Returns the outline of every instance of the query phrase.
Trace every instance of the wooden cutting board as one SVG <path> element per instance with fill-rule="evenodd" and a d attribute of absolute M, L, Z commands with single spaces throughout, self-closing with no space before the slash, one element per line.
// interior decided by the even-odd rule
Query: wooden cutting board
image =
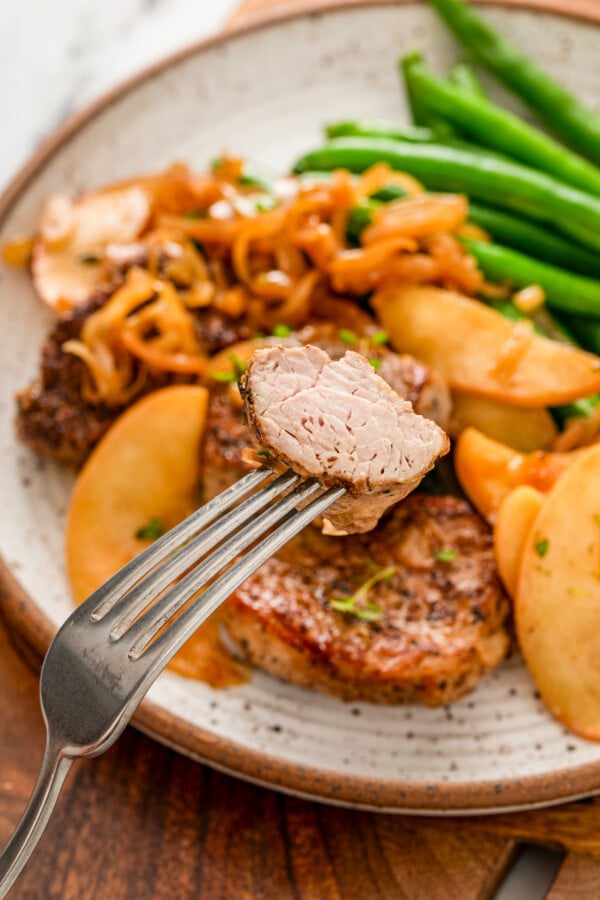
<path fill-rule="evenodd" d="M 392 900 L 484 900 L 492 897 L 522 840 L 563 848 L 567 852 L 548 897 L 552 900 L 596 900 L 600 895 L 600 799 L 545 810 L 508 815 L 435 820 L 373 814 L 323 806 L 258 788 L 199 765 L 129 728 L 115 746 L 99 760 L 77 763 L 61 795 L 50 826 L 11 896 L 12 900 L 124 900 L 128 898 L 194 900 L 375 900 L 382 897 Z M 42 754 L 44 734 L 37 695 L 39 660 L 23 643 L 16 647 L 17 633 L 0 623 L 0 847 L 8 839 L 29 795 Z M 305 7 L 307 3 L 288 0 L 245 0 L 230 19 L 233 24 L 269 11 Z M 600 17 L 599 0 L 529 0 L 534 5 Z"/>

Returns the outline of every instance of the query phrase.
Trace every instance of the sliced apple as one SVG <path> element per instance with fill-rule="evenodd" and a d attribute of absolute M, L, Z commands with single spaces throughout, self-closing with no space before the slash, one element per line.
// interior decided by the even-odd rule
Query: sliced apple
<path fill-rule="evenodd" d="M 409 286 L 389 286 L 376 294 L 373 303 L 383 327 L 388 333 L 394 349 L 411 354 L 435 367 L 444 375 L 452 388 L 491 398 L 510 405 L 529 407 L 545 407 L 568 402 L 600 392 L 600 357 L 536 335 L 525 322 L 514 323 L 481 303 L 456 293 L 433 287 Z"/>
<path fill-rule="evenodd" d="M 516 628 L 519 644 L 542 698 L 550 711 L 565 725 L 584 738 L 600 741 L 600 446 L 586 450 L 561 477 L 546 499 L 535 521 L 524 552 L 518 582 L 515 607 Z"/>
<path fill-rule="evenodd" d="M 141 233 L 149 218 L 151 210 L 151 194 L 147 188 L 131 185 L 82 196 L 74 201 L 59 195 L 50 198 L 43 211 L 38 237 L 35 241 L 32 258 L 32 276 L 35 288 L 42 300 L 58 312 L 63 313 L 86 301 L 103 280 L 104 271 L 101 260 L 105 247 L 112 243 L 122 244 L 134 241 Z"/>
<path fill-rule="evenodd" d="M 511 598 L 515 598 L 519 571 L 527 539 L 544 500 L 544 495 L 530 485 L 521 485 L 509 493 L 500 506 L 494 529 L 494 551 L 499 574 Z"/>
<path fill-rule="evenodd" d="M 485 435 L 522 452 L 529 452 L 550 447 L 557 436 L 557 429 L 551 414 L 545 409 L 527 409 L 508 405 L 493 399 L 453 390 L 452 397 L 452 414 L 449 431 L 454 436 L 458 436 L 467 426 L 473 426 Z"/>
<path fill-rule="evenodd" d="M 509 493 L 521 484 L 527 484 L 546 494 L 562 473 L 579 457 L 587 451 L 580 449 L 563 453 L 554 453 L 539 451 L 527 454 L 520 453 L 512 448 L 488 437 L 476 429 L 469 427 L 462 432 L 456 444 L 454 462 L 457 476 L 464 491 L 479 511 L 489 522 L 494 523 L 500 506 Z"/>
<path fill-rule="evenodd" d="M 201 386 L 183 385 L 165 388 L 140 400 L 120 417 L 94 450 L 78 477 L 72 497 L 67 521 L 66 542 L 68 575 L 75 599 L 80 602 L 148 544 L 148 540 L 137 536 L 145 529 L 149 534 L 172 527 L 196 508 L 202 437 L 207 413 L 208 391 Z"/>

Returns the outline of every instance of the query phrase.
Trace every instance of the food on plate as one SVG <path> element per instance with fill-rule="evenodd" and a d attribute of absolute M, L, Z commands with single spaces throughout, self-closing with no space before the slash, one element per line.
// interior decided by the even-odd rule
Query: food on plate
<path fill-rule="evenodd" d="M 43 345 L 40 375 L 18 395 L 17 429 L 22 440 L 37 452 L 80 470 L 69 521 L 69 565 L 75 593 L 79 599 L 201 498 L 208 499 L 261 461 L 249 448 L 312 475 L 328 434 L 328 478 L 350 484 L 346 507 L 329 510 L 328 535 L 311 525 L 240 588 L 219 616 L 197 634 L 174 663 L 180 672 L 224 687 L 245 680 L 248 672 L 220 644 L 222 622 L 247 661 L 280 677 L 354 700 L 447 703 L 471 689 L 510 649 L 511 609 L 498 574 L 515 604 L 519 643 L 549 709 L 580 734 L 599 740 L 595 595 L 598 577 L 598 526 L 600 402 L 600 183 L 597 118 L 498 35 L 461 0 L 430 0 L 477 59 L 524 97 L 591 163 L 490 101 L 472 63 L 455 65 L 445 78 L 433 74 L 418 53 L 401 59 L 401 71 L 415 125 L 356 118 L 328 125 L 325 145 L 305 153 L 282 178 L 227 154 L 201 175 L 181 165 L 72 198 L 54 197 L 44 210 L 35 235 L 4 248 L 5 262 L 29 261 L 35 291 L 60 317 Z M 411 448 L 409 460 L 393 456 L 391 429 L 402 425 Z M 452 449 L 423 480 L 420 493 L 402 497 L 448 447 L 441 427 L 452 437 Z M 356 392 L 352 406 L 335 393 L 337 383 Z M 302 383 L 318 397 L 315 419 Z M 347 450 L 353 466 L 347 470 L 337 464 Z"/>
<path fill-rule="evenodd" d="M 454 461 L 456 473 L 462 487 L 472 503 L 489 522 L 494 523 L 501 505 L 505 499 L 516 487 L 526 484 L 545 494 L 550 490 L 561 475 L 585 450 L 581 448 L 569 452 L 557 453 L 540 450 L 525 454 L 486 436 L 472 426 L 463 431 L 456 443 Z"/>
<path fill-rule="evenodd" d="M 544 502 L 529 534 L 520 569 L 515 600 L 515 623 L 520 646 L 544 702 L 558 719 L 581 736 L 596 740 L 600 739 L 600 685 L 598 674 L 600 655 L 600 614 L 599 591 L 600 565 L 600 517 L 599 510 L 600 446 L 587 449 L 559 480 Z"/>
<path fill-rule="evenodd" d="M 198 384 L 166 387 L 145 397 L 123 414 L 89 457 L 78 478 L 70 503 L 66 532 L 67 563 L 69 579 L 76 601 L 81 602 L 151 541 L 189 515 L 198 505 L 200 451 L 208 405 L 208 391 Z"/>
<path fill-rule="evenodd" d="M 530 322 L 513 323 L 496 311 L 475 300 L 435 287 L 390 285 L 378 292 L 373 299 L 373 304 L 395 350 L 413 354 L 437 369 L 446 377 L 451 387 L 517 406 L 540 407 L 565 403 L 600 391 L 600 361 L 597 356 L 537 335 Z"/>
<path fill-rule="evenodd" d="M 240 383 L 245 412 L 255 446 L 270 466 L 291 468 L 304 477 L 315 477 L 328 486 L 344 486 L 347 492 L 326 511 L 327 527 L 341 533 L 362 533 L 372 529 L 384 513 L 414 490 L 439 457 L 449 452 L 449 442 L 445 433 L 431 420 L 414 414 L 411 402 L 403 401 L 362 355 L 349 351 L 340 359 L 333 361 L 325 351 L 311 345 L 300 348 L 273 347 L 258 349 L 251 358 Z"/>
<path fill-rule="evenodd" d="M 58 312 L 63 313 L 86 301 L 102 281 L 101 259 L 96 255 L 108 244 L 128 244 L 134 241 L 147 223 L 150 213 L 150 200 L 146 191 L 138 185 L 84 196 L 75 201 L 59 194 L 49 198 L 42 212 L 37 239 L 34 244 L 31 265 L 32 279 L 38 293 L 44 301 Z"/>
<path fill-rule="evenodd" d="M 494 528 L 494 551 L 499 574 L 510 597 L 515 598 L 522 557 L 531 529 L 544 501 L 544 494 L 529 485 L 520 485 L 508 494 L 499 507 Z"/>
<path fill-rule="evenodd" d="M 567 143 L 572 145 L 596 163 L 600 165 L 600 117 L 591 109 L 583 104 L 562 85 L 548 74 L 508 39 L 494 30 L 477 12 L 471 5 L 459 0 L 428 0 L 433 7 L 474 58 L 480 61 L 504 83 L 527 102 L 533 110 L 543 117 L 551 129 L 560 134 Z"/>
<path fill-rule="evenodd" d="M 490 398 L 458 391 L 452 391 L 452 413 L 448 431 L 456 438 L 466 427 L 473 427 L 487 436 L 516 450 L 526 453 L 541 449 L 549 449 L 557 439 L 558 429 L 552 416 L 546 408 L 528 409 L 509 405 Z"/>
<path fill-rule="evenodd" d="M 464 500 L 449 496 L 437 497 L 416 493 L 405 499 L 370 533 L 339 538 L 325 535 L 310 527 L 246 581 L 228 602 L 223 616 L 228 630 L 247 660 L 277 676 L 309 687 L 324 689 L 346 700 L 366 700 L 381 703 L 418 702 L 433 706 L 451 702 L 471 690 L 482 677 L 505 657 L 511 644 L 507 629 L 509 607 L 495 570 L 491 531 Z"/>
<path fill-rule="evenodd" d="M 246 471 L 243 459 L 245 450 L 251 443 L 251 436 L 241 410 L 242 403 L 237 380 L 252 354 L 257 348 L 276 344 L 287 346 L 312 344 L 322 349 L 334 360 L 341 358 L 350 347 L 361 353 L 378 367 L 374 370 L 404 399 L 411 402 L 415 412 L 433 420 L 442 427 L 447 427 L 450 411 L 450 395 L 445 382 L 438 373 L 410 356 L 396 354 L 378 341 L 382 334 L 374 319 L 364 313 L 358 316 L 356 306 L 339 300 L 334 306 L 335 322 L 315 320 L 297 332 L 290 332 L 284 337 L 259 338 L 233 345 L 214 355 L 209 364 L 208 375 L 215 373 L 221 380 L 214 382 L 211 391 L 211 407 L 204 446 L 204 499 L 208 499 L 230 485 Z"/>
<path fill-rule="evenodd" d="M 77 480 L 70 504 L 66 532 L 66 555 L 68 576 L 75 601 L 81 602 L 138 553 L 198 507 L 201 486 L 200 469 L 202 442 L 207 420 L 208 391 L 200 385 L 171 385 L 142 398 L 123 414 L 90 455 Z M 248 681 L 248 669 L 229 653 L 220 638 L 220 624 L 217 616 L 191 637 L 171 662 L 171 667 L 185 676 L 198 678 L 216 688 L 230 687 Z"/>
<path fill-rule="evenodd" d="M 403 72 L 413 100 L 430 117 L 442 116 L 454 127 L 474 141 L 495 151 L 503 153 L 537 169 L 547 172 L 564 182 L 594 194 L 600 194 L 600 170 L 577 154 L 567 149 L 551 137 L 512 113 L 496 105 L 485 95 L 479 96 L 471 90 L 466 92 L 462 86 L 437 76 L 430 70 L 419 53 L 414 53 L 403 59 Z"/>

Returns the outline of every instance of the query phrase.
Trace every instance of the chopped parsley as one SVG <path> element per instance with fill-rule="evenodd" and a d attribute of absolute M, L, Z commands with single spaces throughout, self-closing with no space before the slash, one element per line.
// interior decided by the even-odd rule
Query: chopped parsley
<path fill-rule="evenodd" d="M 349 329 L 341 329 L 338 331 L 338 335 L 343 342 L 347 344 L 354 344 L 358 343 L 359 339 L 358 335 L 353 331 Z"/>
<path fill-rule="evenodd" d="M 85 265 L 93 265 L 101 262 L 101 257 L 93 254 L 88 254 L 80 257 L 79 262 Z"/>
<path fill-rule="evenodd" d="M 228 371 L 222 370 L 210 372 L 212 378 L 218 382 L 227 383 L 232 383 L 236 381 L 237 377 L 235 371 L 232 370 Z"/>
<path fill-rule="evenodd" d="M 269 194 L 263 193 L 254 198 L 252 198 L 257 212 L 264 212 L 269 211 L 275 208 L 277 204 L 276 198 Z"/>
<path fill-rule="evenodd" d="M 383 361 L 379 358 L 369 358 L 369 364 L 376 370 L 380 368 Z"/>
<path fill-rule="evenodd" d="M 284 323 L 278 323 L 273 327 L 272 332 L 272 336 L 284 338 L 288 336 L 292 333 L 292 328 L 288 325 Z"/>
<path fill-rule="evenodd" d="M 161 537 L 165 532 L 164 526 L 161 520 L 157 517 L 153 517 L 135 533 L 135 537 L 141 540 L 148 540 L 152 541 Z"/>
<path fill-rule="evenodd" d="M 384 330 L 380 330 L 374 334 L 370 337 L 370 342 L 373 344 L 378 346 L 386 344 L 388 341 L 389 337 L 388 333 Z"/>
<path fill-rule="evenodd" d="M 240 378 L 245 372 L 247 368 L 247 362 L 242 359 L 235 353 L 229 353 L 228 357 L 234 368 L 234 374 L 236 380 Z"/>
<path fill-rule="evenodd" d="M 263 449 L 261 450 L 256 451 L 256 456 L 261 459 L 267 460 L 270 458 L 270 454 L 268 450 Z"/>
<path fill-rule="evenodd" d="M 362 621 L 373 622 L 378 621 L 383 615 L 381 608 L 368 599 L 369 591 L 379 582 L 390 579 L 396 573 L 396 566 L 389 566 L 378 571 L 361 585 L 354 594 L 344 597 L 337 597 L 331 601 L 331 607 L 337 611 L 354 616 Z"/>
<path fill-rule="evenodd" d="M 549 550 L 550 546 L 550 541 L 546 538 L 537 540 L 534 544 L 535 551 L 540 558 L 544 558 L 547 554 Z"/>
<path fill-rule="evenodd" d="M 457 556 L 457 551 L 450 549 L 442 549 L 435 554 L 435 560 L 442 562 L 451 562 L 455 560 Z"/>

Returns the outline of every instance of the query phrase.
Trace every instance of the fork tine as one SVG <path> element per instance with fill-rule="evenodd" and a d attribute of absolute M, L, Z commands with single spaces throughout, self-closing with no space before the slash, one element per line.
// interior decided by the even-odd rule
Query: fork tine
<path fill-rule="evenodd" d="M 117 640 L 125 633 L 136 618 L 157 596 L 196 562 L 223 540 L 286 491 L 295 486 L 302 478 L 295 473 L 288 471 L 248 498 L 186 544 L 169 560 L 158 569 L 151 572 L 128 592 L 124 610 L 115 605 L 113 619 L 122 614 L 110 632 L 110 640 Z"/>
<path fill-rule="evenodd" d="M 170 552 L 174 550 L 204 527 L 210 524 L 237 503 L 245 496 L 261 486 L 273 475 L 272 470 L 261 468 L 248 474 L 220 494 L 144 550 L 92 594 L 85 603 L 92 601 L 96 604 L 91 618 L 96 622 L 102 619 L 124 595 L 130 589 Z"/>
<path fill-rule="evenodd" d="M 344 487 L 332 487 L 303 508 L 289 513 L 281 525 L 239 560 L 203 592 L 199 598 L 186 609 L 151 643 L 139 641 L 129 652 L 129 657 L 134 661 L 151 654 L 150 666 L 139 684 L 139 692 L 154 679 L 156 669 L 163 667 L 201 624 L 254 572 L 286 543 L 346 492 Z"/>
<path fill-rule="evenodd" d="M 280 521 L 289 513 L 316 493 L 322 491 L 322 486 L 318 481 L 310 479 L 274 504 L 219 547 L 175 585 L 133 623 L 127 631 L 123 627 L 119 636 L 126 632 L 127 639 L 133 642 L 131 653 L 135 654 L 143 652 L 143 648 L 153 639 L 161 628 L 200 590 L 242 552 Z"/>

